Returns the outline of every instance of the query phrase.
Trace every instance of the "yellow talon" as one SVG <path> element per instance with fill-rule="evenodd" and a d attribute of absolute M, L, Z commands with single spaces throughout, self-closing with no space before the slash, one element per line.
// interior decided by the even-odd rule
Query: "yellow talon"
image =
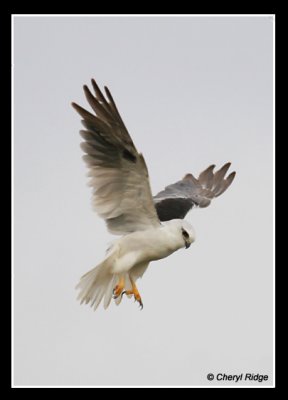
<path fill-rule="evenodd" d="M 143 305 L 141 297 L 136 285 L 134 281 L 130 278 L 130 279 L 132 286 L 132 290 L 128 290 L 123 292 L 122 295 L 125 294 L 128 296 L 131 295 L 133 295 L 135 300 L 136 301 L 140 304 L 139 305 L 143 310 Z"/>
<path fill-rule="evenodd" d="M 113 298 L 115 299 L 119 297 L 122 293 L 125 285 L 125 280 L 123 276 L 121 277 L 120 278 L 118 283 L 113 290 Z"/>

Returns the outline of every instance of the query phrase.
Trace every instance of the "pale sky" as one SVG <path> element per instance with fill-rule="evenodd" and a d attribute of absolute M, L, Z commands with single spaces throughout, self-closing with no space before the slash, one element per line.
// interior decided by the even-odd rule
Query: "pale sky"
<path fill-rule="evenodd" d="M 271 385 L 273 368 L 273 255 L 272 251 L 273 107 L 273 17 L 37 17 L 14 17 L 14 161 L 15 202 L 14 323 L 14 385 L 148 386 L 153 385 L 222 385 L 221 381 L 208 382 L 207 374 L 261 373 L 269 375 L 269 380 L 258 385 Z M 144 303 L 143 312 L 130 300 L 126 298 L 118 308 L 113 303 L 105 312 L 101 305 L 96 312 L 76 301 L 75 287 L 81 275 L 102 261 L 111 236 L 106 230 L 105 224 L 92 210 L 85 166 L 81 158 L 80 118 L 69 104 L 74 101 L 88 109 L 81 87 L 93 77 L 101 87 L 108 86 L 138 150 L 143 152 L 149 169 L 153 194 L 191 172 L 196 175 L 213 162 L 219 166 L 230 160 L 237 175 L 231 187 L 208 208 L 192 210 L 188 217 L 196 232 L 196 240 L 188 250 L 180 250 L 168 258 L 152 263 L 138 286 Z M 256 384 L 242 381 L 241 385 Z"/>

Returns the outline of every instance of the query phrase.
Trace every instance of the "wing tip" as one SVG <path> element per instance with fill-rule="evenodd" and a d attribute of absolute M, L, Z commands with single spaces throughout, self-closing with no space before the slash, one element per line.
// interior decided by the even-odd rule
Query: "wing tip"
<path fill-rule="evenodd" d="M 102 93 L 95 79 L 93 78 L 91 78 L 91 83 L 94 90 L 96 94 L 99 93 L 97 94 L 102 94 Z"/>
<path fill-rule="evenodd" d="M 108 87 L 106 86 L 104 86 L 104 89 L 105 93 L 109 100 L 113 99 Z"/>
<path fill-rule="evenodd" d="M 186 173 L 184 177 L 183 176 L 182 180 L 188 180 L 195 179 L 195 178 L 192 173 Z"/>
<path fill-rule="evenodd" d="M 69 103 L 71 104 L 72 108 L 75 108 L 73 109 L 79 113 L 79 111 L 81 108 L 77 103 L 73 102 Z"/>
<path fill-rule="evenodd" d="M 227 172 L 231 165 L 231 162 L 228 162 L 226 163 L 220 168 L 219 169 L 217 172 L 224 172 L 225 170 L 225 174 Z"/>
<path fill-rule="evenodd" d="M 226 179 L 231 181 L 231 184 L 234 179 L 236 175 L 236 171 L 234 171 L 230 173 Z"/>

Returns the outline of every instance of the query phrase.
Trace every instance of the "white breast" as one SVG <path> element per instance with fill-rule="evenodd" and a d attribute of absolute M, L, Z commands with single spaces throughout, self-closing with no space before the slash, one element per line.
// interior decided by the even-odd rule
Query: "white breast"
<path fill-rule="evenodd" d="M 114 273 L 126 272 L 138 264 L 145 262 L 148 262 L 164 258 L 171 254 L 180 248 L 184 247 L 184 243 L 181 236 L 169 231 L 166 226 L 155 228 L 143 231 L 134 232 L 126 235 L 117 241 L 117 255 L 115 258 L 115 262 L 112 271 Z"/>

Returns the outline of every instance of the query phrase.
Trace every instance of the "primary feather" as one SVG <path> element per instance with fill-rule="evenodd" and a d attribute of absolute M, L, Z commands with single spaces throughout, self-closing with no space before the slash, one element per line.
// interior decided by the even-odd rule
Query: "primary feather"
<path fill-rule="evenodd" d="M 235 172 L 230 173 L 226 179 L 225 176 L 231 164 L 232 163 L 227 163 L 214 174 L 213 171 L 216 165 L 212 165 L 202 172 L 201 172 L 197 180 L 191 173 L 185 175 L 183 179 L 166 187 L 163 191 L 160 192 L 153 198 L 159 219 L 163 221 L 179 218 L 183 219 L 193 206 L 206 207 L 210 205 L 212 199 L 222 194 L 231 184 L 235 176 Z"/>
<path fill-rule="evenodd" d="M 88 87 L 84 85 L 84 91 L 87 99 L 97 116 L 91 114 L 75 103 L 71 104 L 83 118 L 82 122 L 86 129 L 79 132 L 84 140 L 80 147 L 85 152 L 84 159 L 89 169 L 90 184 L 93 189 L 93 206 L 99 216 L 105 219 L 109 232 L 116 234 L 123 234 L 139 230 L 143 230 L 160 224 L 154 205 L 151 192 L 147 167 L 143 156 L 137 150 L 118 112 L 114 100 L 106 87 L 106 91 L 109 101 L 107 101 L 94 80 L 92 82 L 96 97 L 93 96 Z"/>

